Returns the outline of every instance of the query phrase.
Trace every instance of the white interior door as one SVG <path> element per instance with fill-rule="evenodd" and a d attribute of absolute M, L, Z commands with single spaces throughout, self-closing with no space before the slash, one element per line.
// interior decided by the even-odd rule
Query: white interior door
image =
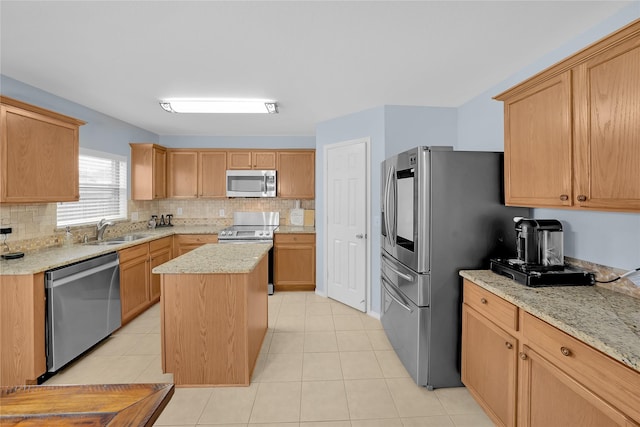
<path fill-rule="evenodd" d="M 325 149 L 327 187 L 327 219 L 327 292 L 329 297 L 366 313 L 367 301 L 367 291 L 369 287 L 368 260 L 369 247 L 368 240 L 368 212 L 367 205 L 369 196 L 368 173 L 368 139 L 364 139 L 329 145 Z"/>

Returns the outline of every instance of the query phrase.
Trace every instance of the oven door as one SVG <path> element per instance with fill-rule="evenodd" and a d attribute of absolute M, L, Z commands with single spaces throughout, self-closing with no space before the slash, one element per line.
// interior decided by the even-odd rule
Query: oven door
<path fill-rule="evenodd" d="M 388 159 L 383 163 L 381 205 L 382 205 L 381 220 L 382 246 L 391 256 L 419 273 L 428 272 L 430 268 L 429 257 L 430 226 L 429 192 L 430 185 L 429 178 L 430 151 L 421 146 Z"/>

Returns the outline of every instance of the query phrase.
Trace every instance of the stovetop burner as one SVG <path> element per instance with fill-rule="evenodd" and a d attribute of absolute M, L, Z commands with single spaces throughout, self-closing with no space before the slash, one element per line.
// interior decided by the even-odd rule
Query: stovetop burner
<path fill-rule="evenodd" d="M 491 259 L 491 270 L 524 285 L 532 287 L 553 286 L 582 286 L 593 285 L 595 282 L 594 274 L 588 271 L 580 269 L 576 267 L 564 265 L 556 266 L 546 266 L 525 264 L 519 260 L 515 259 Z"/>
<path fill-rule="evenodd" d="M 279 212 L 234 212 L 234 223 L 235 224 L 222 230 L 218 233 L 219 241 L 268 241 L 273 240 L 273 234 L 279 225 Z"/>

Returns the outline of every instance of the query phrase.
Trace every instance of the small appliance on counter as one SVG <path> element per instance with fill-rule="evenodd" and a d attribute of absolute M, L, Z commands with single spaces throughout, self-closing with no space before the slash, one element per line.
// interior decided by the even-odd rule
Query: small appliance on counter
<path fill-rule="evenodd" d="M 494 272 L 510 278 L 517 282 L 531 287 L 548 286 L 593 285 L 596 280 L 593 273 L 574 267 L 565 265 L 563 251 L 563 230 L 560 221 L 553 219 L 534 219 L 515 217 L 516 242 L 517 258 L 507 259 L 491 259 L 490 269 Z"/>

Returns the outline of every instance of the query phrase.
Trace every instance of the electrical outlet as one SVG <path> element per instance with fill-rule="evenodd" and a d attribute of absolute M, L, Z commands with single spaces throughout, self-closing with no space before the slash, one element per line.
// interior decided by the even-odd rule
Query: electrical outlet
<path fill-rule="evenodd" d="M 219 209 L 219 217 L 224 217 L 225 215 L 225 210 L 223 209 Z"/>
<path fill-rule="evenodd" d="M 132 212 L 131 215 L 131 220 L 134 221 L 138 221 L 139 217 L 138 216 L 138 212 Z"/>
<path fill-rule="evenodd" d="M 8 228 L 0 228 L 0 234 L 11 234 L 12 232 L 12 228 L 10 227 L 6 227 Z"/>
<path fill-rule="evenodd" d="M 183 209 L 180 207 L 178 207 L 177 210 L 177 215 L 182 215 L 183 213 Z"/>

